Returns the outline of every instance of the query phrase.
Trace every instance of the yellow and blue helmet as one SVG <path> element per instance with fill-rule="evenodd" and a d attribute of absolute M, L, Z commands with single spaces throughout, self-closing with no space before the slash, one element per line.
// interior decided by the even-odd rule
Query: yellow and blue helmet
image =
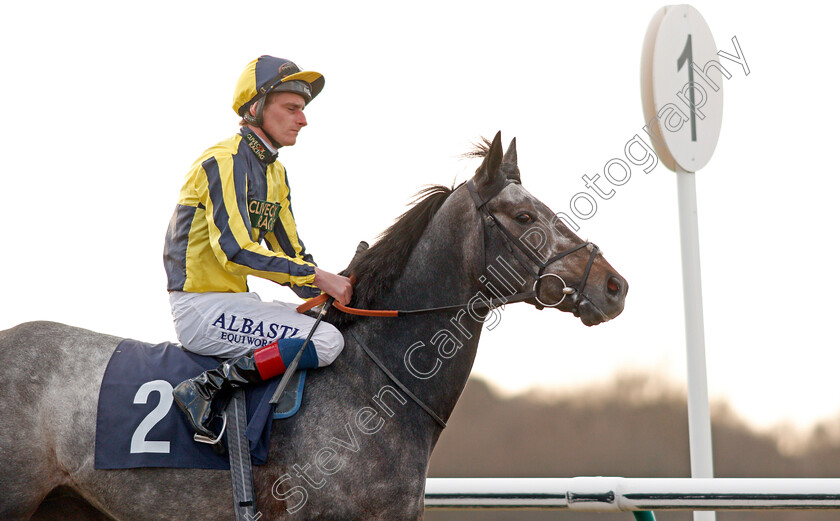
<path fill-rule="evenodd" d="M 301 71 L 297 65 L 289 60 L 263 55 L 249 63 L 237 81 L 232 105 L 235 112 L 249 123 L 260 125 L 262 121 L 262 111 L 267 95 L 271 92 L 293 92 L 302 96 L 307 104 L 319 94 L 323 88 L 325 80 L 322 74 L 312 71 Z M 256 118 L 250 114 L 250 107 L 256 103 Z"/>

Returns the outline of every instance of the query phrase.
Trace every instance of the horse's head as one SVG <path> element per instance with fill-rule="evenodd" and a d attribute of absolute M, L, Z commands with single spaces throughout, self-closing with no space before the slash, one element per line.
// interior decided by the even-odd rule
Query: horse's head
<path fill-rule="evenodd" d="M 493 141 L 481 149 L 485 159 L 465 188 L 469 190 L 477 210 L 481 214 L 484 230 L 485 253 L 484 258 L 486 276 L 482 275 L 482 283 L 494 293 L 503 295 L 513 289 L 519 292 L 534 291 L 535 295 L 525 301 L 539 307 L 552 307 L 575 314 L 587 326 L 596 325 L 616 317 L 622 312 L 628 287 L 627 281 L 612 268 L 595 245 L 581 239 L 560 221 L 548 207 L 522 187 L 517 162 L 515 138 L 503 155 L 501 141 L 501 133 L 497 133 Z"/>

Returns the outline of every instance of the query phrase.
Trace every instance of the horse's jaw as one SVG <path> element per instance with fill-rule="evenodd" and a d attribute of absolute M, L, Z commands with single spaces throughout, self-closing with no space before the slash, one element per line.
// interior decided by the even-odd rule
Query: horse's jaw
<path fill-rule="evenodd" d="M 590 327 L 606 322 L 614 318 L 607 315 L 587 298 L 583 297 L 577 301 L 571 311 L 575 317 L 578 317 L 585 326 Z M 621 313 L 619 311 L 615 316 Z"/>
<path fill-rule="evenodd" d="M 585 294 L 574 293 L 566 298 L 558 305 L 553 308 L 561 312 L 570 313 L 581 321 L 587 327 L 595 326 L 606 322 L 620 315 L 624 307 L 623 300 L 619 303 L 607 303 L 607 307 L 608 311 L 604 311 L 600 306 Z M 535 301 L 530 300 L 527 302 L 540 308 Z"/>

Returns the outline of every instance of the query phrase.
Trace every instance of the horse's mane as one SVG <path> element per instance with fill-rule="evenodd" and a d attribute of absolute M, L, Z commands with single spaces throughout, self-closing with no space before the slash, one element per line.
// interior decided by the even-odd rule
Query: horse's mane
<path fill-rule="evenodd" d="M 416 193 L 412 206 L 404 213 L 387 229 L 378 236 L 376 243 L 363 253 L 345 270 L 340 274 L 348 276 L 352 274 L 356 279 L 354 286 L 351 307 L 376 309 L 377 298 L 387 293 L 402 273 L 413 250 L 430 221 L 448 197 L 458 187 L 448 187 L 441 185 L 431 185 Z M 331 309 L 326 319 L 338 327 L 351 323 L 355 317 Z"/>
<path fill-rule="evenodd" d="M 387 229 L 378 236 L 375 244 L 355 259 L 347 269 L 341 272 L 342 275 L 354 275 L 356 279 L 350 306 L 365 309 L 377 309 L 377 299 L 388 293 L 396 281 L 401 275 L 414 248 L 431 220 L 450 194 L 460 186 L 430 185 L 416 193 L 412 206 L 404 213 Z M 473 144 L 473 149 L 461 156 L 465 158 L 484 158 L 488 152 L 492 143 L 482 136 L 479 142 Z M 331 308 L 325 319 L 340 328 L 353 322 L 355 317 Z"/>

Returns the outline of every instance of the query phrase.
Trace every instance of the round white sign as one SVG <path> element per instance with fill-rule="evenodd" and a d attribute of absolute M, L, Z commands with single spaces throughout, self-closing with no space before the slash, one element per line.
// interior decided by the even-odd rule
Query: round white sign
<path fill-rule="evenodd" d="M 644 40 L 641 73 L 642 97 L 646 131 L 662 163 L 673 171 L 678 166 L 684 171 L 695 172 L 707 164 L 715 149 L 721 128 L 723 101 L 723 86 L 716 46 L 711 31 L 700 13 L 691 5 L 665 6 L 655 14 L 650 23 Z"/>

